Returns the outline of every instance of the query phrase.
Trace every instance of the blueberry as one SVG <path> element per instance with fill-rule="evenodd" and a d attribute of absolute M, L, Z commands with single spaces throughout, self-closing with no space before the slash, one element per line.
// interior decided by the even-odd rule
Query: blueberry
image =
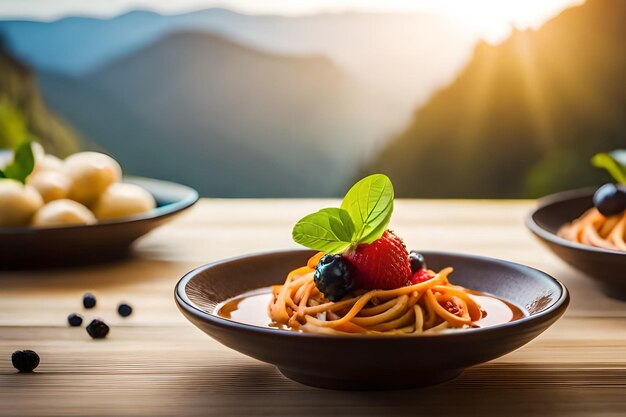
<path fill-rule="evenodd" d="M 83 297 L 83 304 L 85 308 L 90 309 L 96 306 L 96 299 L 94 295 L 90 293 L 85 293 Z"/>
<path fill-rule="evenodd" d="M 412 250 L 409 254 L 409 258 L 411 266 L 411 270 L 412 274 L 418 273 L 417 272 L 421 269 L 426 268 L 426 264 L 423 255 L 419 253 L 416 251 Z"/>
<path fill-rule="evenodd" d="M 619 214 L 626 209 L 626 185 L 609 183 L 602 186 L 598 189 L 594 195 L 593 200 L 594 205 L 600 213 L 607 217 L 614 215 Z"/>
<path fill-rule="evenodd" d="M 354 283 L 349 270 L 349 266 L 346 260 L 340 255 L 335 255 L 329 254 L 322 257 L 315 269 L 314 280 L 317 288 L 323 293 L 325 297 L 332 301 L 338 301 L 352 289 Z"/>
<path fill-rule="evenodd" d="M 15 368 L 20 372 L 32 372 L 38 366 L 40 362 L 40 358 L 38 354 L 31 350 L 19 350 L 12 353 L 12 363 Z"/>
<path fill-rule="evenodd" d="M 121 303 L 118 307 L 118 311 L 119 315 L 123 317 L 127 317 L 132 314 L 133 309 L 132 308 L 130 305 L 123 303 Z"/>
<path fill-rule="evenodd" d="M 106 337 L 109 332 L 109 326 L 102 321 L 95 318 L 86 328 L 87 331 L 90 336 L 95 339 L 100 339 Z"/>
<path fill-rule="evenodd" d="M 74 327 L 81 326 L 83 321 L 83 319 L 80 315 L 73 313 L 69 315 L 67 319 L 70 326 Z"/>

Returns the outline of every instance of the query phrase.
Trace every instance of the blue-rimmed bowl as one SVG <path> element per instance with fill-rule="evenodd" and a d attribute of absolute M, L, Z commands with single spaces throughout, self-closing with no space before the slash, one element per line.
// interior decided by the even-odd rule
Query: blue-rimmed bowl
<path fill-rule="evenodd" d="M 495 359 L 524 345 L 545 330 L 563 314 L 569 302 L 568 290 L 559 282 L 545 273 L 529 267 L 505 261 L 470 255 L 422 251 L 430 268 L 437 270 L 447 266 L 453 266 L 455 271 L 451 277 L 452 282 L 475 290 L 491 294 L 510 302 L 522 309 L 526 316 L 511 322 L 486 328 L 466 329 L 431 335 L 403 336 L 375 336 L 357 335 L 337 336 L 301 333 L 240 323 L 217 316 L 214 311 L 218 304 L 245 292 L 283 282 L 289 271 L 305 264 L 313 252 L 304 250 L 290 250 L 245 256 L 209 264 L 188 273 L 179 281 L 175 289 L 175 300 L 182 313 L 196 326 L 221 343 L 244 354 L 276 366 L 286 377 L 308 385 L 334 389 L 392 389 L 431 385 L 455 378 L 465 368 Z M 263 308 L 258 314 L 268 314 Z"/>
<path fill-rule="evenodd" d="M 593 196 L 596 189 L 586 188 L 558 193 L 539 199 L 537 208 L 526 217 L 526 225 L 534 235 L 538 238 L 555 254 L 570 265 L 597 281 L 607 295 L 617 299 L 626 300 L 626 252 L 600 248 L 569 241 L 557 235 L 558 230 L 564 225 L 571 222 L 593 207 Z"/>
<path fill-rule="evenodd" d="M 198 193 L 190 187 L 166 181 L 137 177 L 125 177 L 123 181 L 141 186 L 153 195 L 157 203 L 157 207 L 150 211 L 133 216 L 101 222 L 91 225 L 37 228 L 33 227 L 0 227 L 0 269 L 15 269 L 81 265 L 112 260 L 129 255 L 133 241 L 169 220 L 175 215 L 195 204 L 198 199 Z"/>

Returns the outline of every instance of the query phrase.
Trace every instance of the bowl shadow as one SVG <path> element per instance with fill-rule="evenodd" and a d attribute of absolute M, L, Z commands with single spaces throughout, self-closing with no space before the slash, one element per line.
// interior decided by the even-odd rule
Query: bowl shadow
<path fill-rule="evenodd" d="M 233 409 L 244 415 L 253 415 L 262 411 L 263 415 L 289 415 L 297 410 L 298 415 L 325 415 L 329 410 L 342 415 L 485 415 L 500 410 L 510 416 L 550 415 L 589 416 L 589 405 L 593 404 L 593 410 L 600 414 L 614 410 L 615 401 L 621 400 L 626 406 L 626 399 L 620 395 L 626 371 L 618 372 L 608 375 L 591 368 L 586 370 L 572 370 L 552 364 L 532 364 L 492 363 L 468 369 L 458 378 L 450 382 L 423 388 L 389 391 L 337 391 L 308 387 L 286 379 L 271 365 L 251 363 L 241 363 L 217 374 L 213 368 L 196 372 L 184 381 L 186 386 L 195 391 L 201 391 L 203 395 L 193 397 L 180 412 L 186 415 L 198 410 L 216 410 Z"/>

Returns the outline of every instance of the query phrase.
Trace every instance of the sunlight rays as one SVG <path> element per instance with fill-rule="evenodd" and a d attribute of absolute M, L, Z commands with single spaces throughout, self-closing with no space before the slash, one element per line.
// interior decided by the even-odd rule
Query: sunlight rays
<path fill-rule="evenodd" d="M 537 144 L 545 149 L 551 149 L 554 145 L 554 141 L 552 127 L 550 124 L 549 107 L 546 102 L 547 98 L 543 95 L 542 82 L 543 80 L 535 65 L 536 55 L 536 51 L 532 49 L 532 44 L 528 38 L 532 35 L 528 32 L 516 32 L 512 38 L 521 70 L 524 94 L 527 102 L 527 107 L 531 116 L 530 121 L 534 126 L 537 134 L 534 139 Z"/>
<path fill-rule="evenodd" d="M 463 142 L 468 148 L 473 146 L 469 139 L 476 137 L 476 133 L 479 132 L 484 123 L 484 119 L 490 116 L 488 110 L 489 104 L 495 85 L 494 80 L 494 76 L 497 64 L 497 56 L 491 53 L 488 49 L 493 47 L 487 44 L 482 44 L 477 46 L 476 53 L 481 53 L 480 48 L 483 48 L 484 59 L 476 61 L 481 64 L 477 67 L 477 72 L 474 76 L 475 79 L 471 87 L 469 94 L 467 106 L 467 118 L 468 122 L 466 132 L 462 132 L 463 137 L 466 138 Z"/>

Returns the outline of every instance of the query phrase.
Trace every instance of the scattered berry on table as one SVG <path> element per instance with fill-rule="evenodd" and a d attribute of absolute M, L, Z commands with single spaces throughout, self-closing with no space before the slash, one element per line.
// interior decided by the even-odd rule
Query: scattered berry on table
<path fill-rule="evenodd" d="M 87 332 L 92 338 L 97 339 L 105 338 L 109 332 L 109 326 L 101 320 L 95 319 L 86 327 Z"/>
<path fill-rule="evenodd" d="M 118 311 L 119 315 L 123 317 L 127 317 L 132 314 L 133 309 L 132 308 L 130 305 L 123 303 L 121 303 L 118 307 Z"/>
<path fill-rule="evenodd" d="M 349 291 L 353 288 L 354 283 L 352 279 L 347 261 L 340 255 L 335 255 L 329 254 L 322 257 L 315 268 L 314 279 L 317 288 L 323 293 L 325 297 L 332 301 L 339 301 Z"/>
<path fill-rule="evenodd" d="M 420 270 L 427 267 L 426 266 L 426 265 L 423 255 L 419 253 L 416 251 L 412 250 L 409 254 L 410 266 L 411 264 L 411 270 L 412 274 L 416 273 Z"/>
<path fill-rule="evenodd" d="M 20 372 L 32 372 L 38 366 L 40 362 L 40 358 L 38 354 L 31 350 L 19 350 L 12 353 L 12 363 L 15 368 Z"/>
<path fill-rule="evenodd" d="M 83 297 L 83 306 L 88 309 L 95 307 L 96 303 L 96 299 L 94 295 L 90 293 L 85 293 Z"/>
<path fill-rule="evenodd" d="M 67 319 L 70 326 L 74 327 L 81 326 L 83 321 L 83 319 L 80 315 L 73 313 L 69 315 Z"/>

